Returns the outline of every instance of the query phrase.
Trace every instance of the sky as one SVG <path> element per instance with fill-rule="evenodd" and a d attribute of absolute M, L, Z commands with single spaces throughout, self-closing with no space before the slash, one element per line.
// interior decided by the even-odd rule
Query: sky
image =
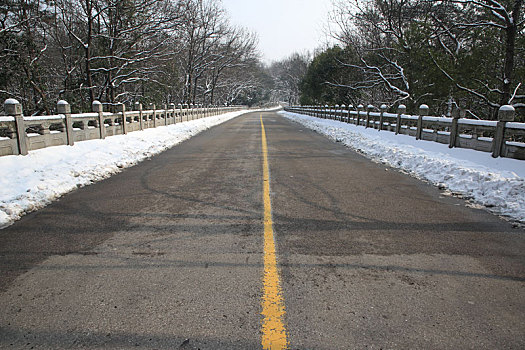
<path fill-rule="evenodd" d="M 331 7 L 332 0 L 221 0 L 233 24 L 242 26 L 258 34 L 259 40 L 259 48 L 264 62 L 268 63 L 286 58 L 294 52 L 312 51 L 326 43 L 326 36 L 323 31 L 328 21 L 328 14 Z"/>

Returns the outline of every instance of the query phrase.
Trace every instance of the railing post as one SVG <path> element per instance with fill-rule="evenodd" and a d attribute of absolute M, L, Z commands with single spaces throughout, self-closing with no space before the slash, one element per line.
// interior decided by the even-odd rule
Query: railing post
<path fill-rule="evenodd" d="M 363 112 L 364 106 L 361 104 L 360 103 L 357 107 L 357 112 L 356 125 L 359 126 L 360 124 L 360 115 L 362 110 Z"/>
<path fill-rule="evenodd" d="M 63 100 L 59 100 L 57 103 L 57 113 L 59 114 L 63 114 L 65 118 L 66 133 L 67 139 L 67 145 L 73 146 L 74 144 L 74 139 L 73 124 L 71 114 L 71 107 L 67 102 Z"/>
<path fill-rule="evenodd" d="M 346 122 L 349 123 L 351 122 L 351 109 L 354 107 L 350 104 L 348 104 L 347 109 L 347 118 Z"/>
<path fill-rule="evenodd" d="M 140 130 L 142 130 L 144 129 L 143 114 L 143 107 L 141 103 L 137 102 L 136 103 L 136 109 L 138 110 L 139 114 L 139 126 Z"/>
<path fill-rule="evenodd" d="M 104 139 L 106 135 L 106 133 L 103 112 L 103 107 L 102 103 L 96 100 L 92 102 L 92 111 L 98 114 L 99 134 L 100 139 Z"/>
<path fill-rule="evenodd" d="M 504 155 L 505 133 L 506 122 L 510 122 L 514 121 L 515 114 L 515 110 L 513 106 L 508 105 L 504 105 L 499 108 L 498 115 L 498 120 L 496 128 L 495 135 L 493 141 L 492 153 L 492 157 L 496 158 Z"/>
<path fill-rule="evenodd" d="M 451 124 L 449 139 L 449 148 L 453 148 L 456 147 L 459 131 L 458 122 L 460 118 L 464 117 L 465 113 L 465 111 L 461 109 L 457 108 L 452 112 L 452 116 L 453 118 Z"/>
<path fill-rule="evenodd" d="M 369 104 L 367 107 L 367 112 L 366 123 L 365 128 L 369 128 L 370 118 L 370 113 L 373 111 L 374 107 L 374 106 Z"/>
<path fill-rule="evenodd" d="M 378 131 L 382 131 L 383 129 L 384 118 L 384 114 L 385 114 L 387 110 L 387 106 L 386 104 L 382 104 L 380 107 L 381 112 L 380 113 L 379 126 Z"/>
<path fill-rule="evenodd" d="M 153 124 L 153 128 L 156 128 L 157 126 L 157 120 L 156 105 L 154 104 L 150 104 L 152 105 L 153 115 L 152 113 Z"/>
<path fill-rule="evenodd" d="M 123 134 L 127 134 L 126 115 L 126 109 L 124 104 L 122 103 L 120 103 L 118 109 L 122 116 L 121 118 L 122 128 L 122 132 Z"/>
<path fill-rule="evenodd" d="M 401 103 L 398 107 L 397 111 L 396 124 L 396 129 L 395 133 L 396 135 L 400 133 L 401 127 L 401 119 L 402 115 L 406 113 L 406 106 L 402 104 Z"/>
<path fill-rule="evenodd" d="M 175 104 L 173 103 L 171 103 L 170 106 L 172 113 L 173 123 L 171 124 L 175 124 L 176 122 L 176 118 L 175 120 L 176 116 L 175 109 Z"/>
<path fill-rule="evenodd" d="M 345 122 L 345 121 L 344 117 L 345 118 L 344 112 L 346 109 L 346 107 L 343 103 L 340 107 L 340 120 L 341 122 Z"/>
<path fill-rule="evenodd" d="M 167 104 L 164 104 L 164 116 L 165 126 L 169 125 L 167 124 L 168 122 L 167 117 L 168 119 L 168 108 Z"/>
<path fill-rule="evenodd" d="M 16 130 L 18 150 L 20 155 L 28 155 L 28 141 L 25 129 L 25 123 L 23 117 L 23 113 L 21 104 L 15 99 L 9 98 L 4 103 L 4 108 L 6 115 L 14 117 Z"/>
<path fill-rule="evenodd" d="M 419 112 L 417 124 L 416 136 L 416 140 L 420 140 L 422 136 L 423 122 L 423 117 L 428 115 L 429 111 L 429 107 L 425 104 L 421 104 L 419 108 Z"/>

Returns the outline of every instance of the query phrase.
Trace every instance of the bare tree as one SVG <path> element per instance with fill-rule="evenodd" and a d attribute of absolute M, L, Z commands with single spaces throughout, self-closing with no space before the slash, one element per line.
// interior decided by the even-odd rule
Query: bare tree
<path fill-rule="evenodd" d="M 518 92 L 524 90 L 523 82 L 515 81 L 516 64 L 519 57 L 522 65 L 525 58 L 523 51 L 518 57 L 517 47 L 518 34 L 522 36 L 525 22 L 524 15 L 524 0 L 501 1 L 487 0 L 450 0 L 436 2 L 435 9 L 446 9 L 447 14 L 442 11 L 436 11 L 432 16 L 436 28 L 434 38 L 452 62 L 457 65 L 462 56 L 479 44 L 480 38 L 472 33 L 489 33 L 491 38 L 489 51 L 484 54 L 493 57 L 495 63 L 490 71 L 485 72 L 485 76 L 479 77 L 470 81 L 463 81 L 459 73 L 448 69 L 436 59 L 435 62 L 444 74 L 460 89 L 469 93 L 495 109 L 504 104 L 510 104 L 517 108 L 525 108 L 525 95 Z"/>
<path fill-rule="evenodd" d="M 213 59 L 208 76 L 205 87 L 204 96 L 203 100 L 206 102 L 205 95 L 209 95 L 208 103 L 214 104 L 214 96 L 217 85 L 225 74 L 234 70 L 240 70 L 249 66 L 257 57 L 256 53 L 257 37 L 255 34 L 248 32 L 243 29 L 234 28 L 230 28 L 222 40 L 217 46 L 213 53 Z"/>
<path fill-rule="evenodd" d="M 413 36 L 414 27 L 419 23 L 425 23 L 430 5 L 425 0 L 372 0 L 360 1 L 339 1 L 335 2 L 334 10 L 331 15 L 331 20 L 337 27 L 337 31 L 332 32 L 332 36 L 341 43 L 344 47 L 353 49 L 358 59 L 354 62 L 341 62 L 344 66 L 361 71 L 364 79 L 345 86 L 354 90 L 362 90 L 368 93 L 369 99 L 377 101 L 395 101 L 408 100 L 417 101 L 424 96 L 416 96 L 413 86 L 417 78 L 410 75 L 414 57 L 427 41 Z"/>
<path fill-rule="evenodd" d="M 299 86 L 306 73 L 308 65 L 311 60 L 310 54 L 308 53 L 303 54 L 295 53 L 289 57 L 281 61 L 276 62 L 271 65 L 269 69 L 271 74 L 275 81 L 275 89 L 273 94 L 278 96 L 279 101 L 284 101 L 292 105 L 298 103 L 300 93 Z"/>
<path fill-rule="evenodd" d="M 49 97 L 47 91 L 48 78 L 41 64 L 49 49 L 49 27 L 50 15 L 45 1 L 31 0 L 5 1 L 1 6 L 0 23 L 0 33 L 1 51 L 0 56 L 4 62 L 1 70 L 5 70 L 5 80 L 2 84 L 5 95 L 15 95 L 22 99 L 29 108 L 38 112 L 50 113 Z"/>

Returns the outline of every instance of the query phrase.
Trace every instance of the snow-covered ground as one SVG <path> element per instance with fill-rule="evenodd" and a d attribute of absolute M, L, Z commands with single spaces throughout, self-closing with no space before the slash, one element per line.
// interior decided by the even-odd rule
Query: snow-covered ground
<path fill-rule="evenodd" d="M 458 148 L 451 149 L 446 145 L 428 141 L 416 141 L 414 137 L 403 135 L 396 135 L 392 132 L 375 130 L 331 120 L 327 120 L 288 112 L 279 112 L 284 116 L 320 133 L 357 151 L 376 162 L 380 162 L 407 172 L 412 175 L 470 200 L 471 206 L 484 207 L 497 214 L 525 223 L 525 161 L 505 158 L 492 158 L 490 153 Z"/>
<path fill-rule="evenodd" d="M 85 186 L 106 178 L 145 159 L 161 152 L 207 129 L 250 111 L 244 110 L 201 119 L 133 132 L 126 135 L 111 136 L 103 140 L 92 140 L 79 142 L 72 146 L 59 146 L 46 148 L 29 152 L 28 156 L 6 156 L 0 157 L 0 168 L 2 172 L 0 179 L 0 228 L 8 226 L 25 214 L 43 207 L 64 194 L 80 187 Z"/>

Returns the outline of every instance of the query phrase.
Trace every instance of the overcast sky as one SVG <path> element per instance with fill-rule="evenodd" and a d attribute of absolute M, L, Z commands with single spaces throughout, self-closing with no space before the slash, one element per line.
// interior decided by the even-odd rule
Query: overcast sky
<path fill-rule="evenodd" d="M 312 51 L 326 42 L 323 29 L 328 21 L 328 13 L 331 7 L 331 0 L 221 0 L 228 13 L 232 23 L 243 26 L 257 33 L 259 38 L 259 48 L 263 56 L 263 60 L 268 63 L 285 58 L 294 52 Z"/>

